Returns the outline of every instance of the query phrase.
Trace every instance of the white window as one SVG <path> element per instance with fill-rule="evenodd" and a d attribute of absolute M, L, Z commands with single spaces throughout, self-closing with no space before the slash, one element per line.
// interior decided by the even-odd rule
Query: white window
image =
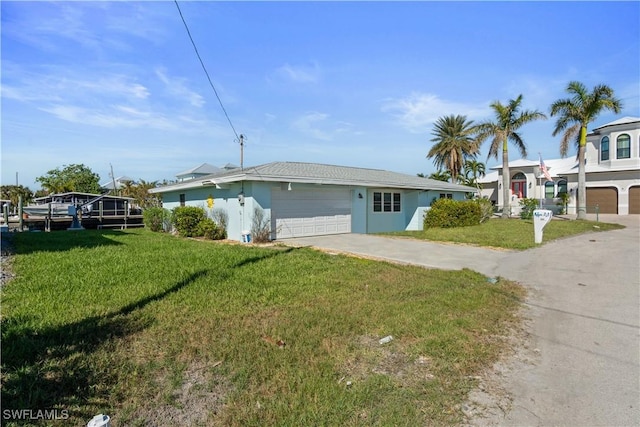
<path fill-rule="evenodd" d="M 373 212 L 401 212 L 401 193 L 383 192 L 373 192 Z"/>

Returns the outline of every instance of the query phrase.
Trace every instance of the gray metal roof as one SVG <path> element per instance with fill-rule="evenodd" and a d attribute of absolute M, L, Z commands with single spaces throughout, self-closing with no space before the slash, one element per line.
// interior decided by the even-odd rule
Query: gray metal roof
<path fill-rule="evenodd" d="M 184 171 L 177 174 L 176 177 L 178 177 L 195 174 L 208 174 L 217 173 L 221 169 L 208 163 L 204 163 L 200 165 L 189 169 Z"/>
<path fill-rule="evenodd" d="M 416 176 L 376 169 L 372 169 L 299 162 L 273 162 L 258 166 L 218 172 L 196 179 L 150 190 L 154 193 L 160 193 L 208 185 L 212 185 L 243 181 L 282 182 L 306 183 L 335 185 L 350 185 L 355 186 L 426 190 L 458 191 L 475 192 L 475 188 Z"/>

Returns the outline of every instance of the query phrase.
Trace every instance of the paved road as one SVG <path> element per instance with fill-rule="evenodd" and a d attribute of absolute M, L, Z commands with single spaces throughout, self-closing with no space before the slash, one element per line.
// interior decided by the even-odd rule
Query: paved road
<path fill-rule="evenodd" d="M 547 243 L 538 248 L 521 252 L 492 250 L 470 247 L 355 234 L 292 239 L 285 239 L 286 244 L 313 247 L 435 268 L 452 269 L 470 268 L 491 277 L 499 276 L 520 282 L 530 290 L 526 313 L 529 318 L 530 348 L 535 349 L 537 357 L 532 363 L 513 362 L 513 367 L 499 380 L 513 400 L 507 413 L 490 407 L 484 414 L 487 418 L 474 419 L 473 424 L 527 426 L 640 426 L 640 216 L 600 216 L 600 221 L 624 223 L 627 229 L 598 233 L 591 233 Z"/>

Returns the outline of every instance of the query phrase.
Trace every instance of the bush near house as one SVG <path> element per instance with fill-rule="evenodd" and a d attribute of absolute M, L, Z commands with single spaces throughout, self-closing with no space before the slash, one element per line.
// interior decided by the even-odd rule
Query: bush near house
<path fill-rule="evenodd" d="M 226 229 L 220 226 L 213 220 L 207 217 L 205 210 L 202 207 L 188 206 L 177 207 L 172 210 L 171 221 L 174 227 L 180 236 L 187 237 L 205 237 L 206 239 L 219 240 L 226 238 Z"/>
<path fill-rule="evenodd" d="M 521 219 L 529 219 L 533 218 L 533 211 L 538 207 L 539 201 L 535 199 L 531 198 L 520 199 L 519 203 L 522 208 L 520 214 Z"/>
<path fill-rule="evenodd" d="M 215 221 L 209 218 L 205 218 L 205 219 L 199 222 L 197 229 L 197 235 L 212 240 L 221 240 L 226 238 L 226 230 L 218 226 Z"/>
<path fill-rule="evenodd" d="M 472 200 L 459 201 L 450 199 L 443 198 L 435 201 L 432 205 L 430 210 L 426 213 L 423 224 L 425 229 L 432 228 L 447 228 L 468 226 L 481 224 L 483 217 L 483 212 L 478 201 Z"/>
<path fill-rule="evenodd" d="M 227 235 L 227 229 L 229 218 L 227 211 L 220 208 L 218 208 L 213 210 L 212 214 L 212 218 L 220 229 L 222 229 L 224 234 L 225 239 Z"/>
<path fill-rule="evenodd" d="M 254 214 L 252 220 L 251 232 L 253 237 L 253 241 L 257 243 L 265 243 L 270 241 L 271 237 L 271 225 L 270 217 L 266 217 L 264 212 L 262 208 L 256 207 L 254 210 Z"/>
<path fill-rule="evenodd" d="M 172 210 L 172 223 L 180 236 L 187 237 L 196 237 L 199 235 L 199 231 L 198 227 L 201 221 L 205 220 L 206 216 L 204 209 L 192 206 L 180 206 L 182 207 L 177 207 Z"/>
<path fill-rule="evenodd" d="M 479 207 L 481 216 L 480 223 L 482 223 L 490 219 L 494 212 L 494 206 L 488 198 L 482 198 L 478 199 L 474 199 L 473 202 L 477 203 Z"/>
<path fill-rule="evenodd" d="M 164 227 L 165 217 L 168 217 L 169 211 L 160 207 L 153 207 L 147 209 L 143 211 L 143 222 L 145 226 L 152 231 L 157 232 L 163 231 Z"/>
<path fill-rule="evenodd" d="M 559 207 L 559 211 L 558 214 L 563 215 L 567 213 L 567 206 L 570 199 L 570 197 L 568 193 L 564 192 L 565 193 L 559 193 L 557 198 L 561 199 L 555 205 Z"/>

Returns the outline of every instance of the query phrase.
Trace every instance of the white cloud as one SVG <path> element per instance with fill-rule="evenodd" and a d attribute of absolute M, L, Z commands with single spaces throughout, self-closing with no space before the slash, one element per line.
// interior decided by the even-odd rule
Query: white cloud
<path fill-rule="evenodd" d="M 277 119 L 277 116 L 274 114 L 268 113 L 264 113 L 264 122 L 265 124 L 269 124 L 273 122 Z"/>
<path fill-rule="evenodd" d="M 444 100 L 433 94 L 415 92 L 407 97 L 396 99 L 390 99 L 383 103 L 381 110 L 392 114 L 400 125 L 412 133 L 423 133 L 427 131 L 436 120 L 440 117 L 452 114 L 466 115 L 468 119 L 476 120 L 486 117 L 490 114 L 489 102 L 484 102 L 478 105 L 470 104 L 465 104 L 452 101 Z"/>
<path fill-rule="evenodd" d="M 320 80 L 321 74 L 318 64 L 314 62 L 310 65 L 298 65 L 294 66 L 287 63 L 275 70 L 275 75 L 281 79 L 297 83 L 316 83 Z"/>
<path fill-rule="evenodd" d="M 118 74 L 110 74 L 96 75 L 92 78 L 80 77 L 81 71 L 73 75 L 66 69 L 47 68 L 37 71 L 28 71 L 18 68 L 11 68 L 4 73 L 3 79 L 2 97 L 23 102 L 37 102 L 44 103 L 54 101 L 68 101 L 74 99 L 80 101 L 92 100 L 104 98 L 112 99 L 143 100 L 149 97 L 150 93 L 147 87 L 135 81 L 135 78 Z M 92 74 L 89 70 L 83 74 Z"/>
<path fill-rule="evenodd" d="M 365 133 L 355 129 L 355 125 L 351 123 L 343 121 L 332 121 L 329 114 L 313 111 L 300 116 L 291 123 L 291 128 L 307 136 L 318 140 L 327 141 L 333 141 L 346 135 L 353 136 L 359 136 Z"/>
<path fill-rule="evenodd" d="M 193 107 L 200 108 L 205 102 L 202 96 L 187 88 L 184 79 L 168 77 L 161 69 L 155 73 L 165 86 L 153 91 L 149 86 L 139 82 L 135 74 L 130 75 L 109 73 L 86 70 L 72 73 L 56 67 L 44 67 L 35 71 L 25 71 L 19 67 L 9 67 L 2 86 L 2 98 L 32 105 L 39 110 L 46 112 L 63 121 L 110 128 L 118 126 L 129 128 L 141 127 L 165 130 L 169 129 L 196 132 L 200 131 L 208 126 L 199 116 L 192 117 Z M 158 93 L 165 96 L 160 100 Z"/>
<path fill-rule="evenodd" d="M 127 127 L 127 128 L 148 127 L 156 129 L 165 130 L 176 129 L 175 124 L 162 115 L 146 111 L 142 111 L 126 106 L 111 106 L 100 109 L 90 109 L 72 105 L 53 105 L 55 106 L 41 108 L 41 110 L 49 113 L 61 120 L 79 124 L 110 128 Z"/>
<path fill-rule="evenodd" d="M 87 48 L 93 53 L 106 51 L 112 48 L 121 51 L 134 51 L 132 36 L 157 44 L 162 44 L 168 34 L 163 25 L 166 20 L 175 20 L 175 15 L 169 9 L 132 2 L 77 2 L 38 2 L 28 7 L 12 7 L 11 12 L 11 19 L 3 22 L 3 36 L 20 41 L 44 51 L 53 52 L 67 51 L 69 46 Z"/>
<path fill-rule="evenodd" d="M 294 120 L 292 124 L 292 128 L 299 131 L 308 136 L 318 139 L 328 141 L 332 139 L 332 136 L 327 132 L 321 129 L 320 127 L 326 120 L 329 116 L 328 114 L 317 112 L 310 112 Z"/>
<path fill-rule="evenodd" d="M 155 71 L 158 78 L 164 83 L 168 93 L 180 99 L 186 99 L 191 106 L 199 108 L 205 104 L 205 101 L 203 97 L 197 93 L 189 89 L 186 85 L 186 79 L 180 78 L 171 78 L 167 76 L 166 71 L 162 68 L 155 69 Z"/>
<path fill-rule="evenodd" d="M 563 78 L 544 78 L 533 76 L 521 76 L 515 78 L 508 83 L 505 90 L 509 94 L 507 98 L 499 100 L 503 103 L 508 102 L 508 99 L 514 99 L 521 94 L 523 95 L 522 108 L 529 110 L 538 110 L 543 113 L 548 115 L 550 105 L 558 99 L 566 97 L 565 87 L 570 80 Z"/>

